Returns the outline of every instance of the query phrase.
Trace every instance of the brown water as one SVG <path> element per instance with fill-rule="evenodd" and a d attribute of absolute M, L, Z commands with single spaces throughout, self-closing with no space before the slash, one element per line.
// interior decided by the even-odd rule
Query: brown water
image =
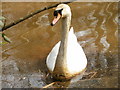
<path fill-rule="evenodd" d="M 91 79 L 86 79 L 80 80 L 76 83 L 66 84 L 68 83 L 62 83 L 66 86 L 60 85 L 54 85 L 51 87 L 78 87 L 76 88 L 83 87 L 95 87 L 99 88 L 104 87 L 114 87 L 112 88 L 118 87 L 118 31 L 118 3 L 111 3 L 105 2 L 95 3 L 88 2 L 90 3 L 83 3 L 76 2 L 78 3 L 70 3 L 69 6 L 71 7 L 72 11 L 72 25 L 73 27 L 79 43 L 83 48 L 85 52 L 88 59 L 88 62 L 87 73 L 94 72 L 98 73 Z M 50 26 L 50 24 L 53 19 L 53 9 L 50 9 L 38 14 L 31 18 L 19 24 L 12 27 L 5 31 L 5 33 L 12 41 L 12 43 L 4 44 L 2 50 L 2 61 L 3 67 L 2 65 L 3 73 L 3 87 L 19 87 L 19 88 L 23 87 L 27 87 L 40 88 L 52 82 L 52 80 L 47 81 L 49 80 L 46 79 L 48 72 L 45 64 L 45 60 L 48 54 L 52 48 L 60 39 L 60 34 L 61 32 L 60 27 L 61 25 L 60 20 L 54 27 Z M 56 3 L 24 3 L 17 3 L 13 2 L 15 3 L 2 3 L 3 16 L 6 17 L 7 21 L 6 24 L 10 24 L 9 23 L 19 19 L 41 8 L 55 4 Z"/>

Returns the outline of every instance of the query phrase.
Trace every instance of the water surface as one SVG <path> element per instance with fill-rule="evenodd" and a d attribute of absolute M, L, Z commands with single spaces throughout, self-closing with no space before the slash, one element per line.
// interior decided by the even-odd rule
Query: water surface
<path fill-rule="evenodd" d="M 100 3 L 94 2 L 76 2 L 78 3 L 73 3 L 67 4 L 71 7 L 72 13 L 72 25 L 73 27 L 79 43 L 83 48 L 88 59 L 87 73 L 93 72 L 97 72 L 96 73 L 94 77 L 90 79 L 89 77 L 78 81 L 79 82 L 69 84 L 65 83 L 63 84 L 66 86 L 60 85 L 54 85 L 51 87 L 78 87 L 76 88 L 82 87 L 86 88 L 87 87 L 91 88 L 93 87 L 97 88 L 106 87 L 110 87 L 114 88 L 118 87 L 118 31 L 118 3 L 116 2 L 111 3 L 105 2 L 107 3 L 99 2 Z M 46 76 L 47 78 L 48 71 L 45 64 L 45 61 L 48 54 L 55 44 L 61 39 L 60 35 L 61 31 L 61 22 L 59 21 L 54 27 L 50 26 L 50 24 L 53 19 L 53 9 L 51 9 L 40 13 L 19 24 L 12 27 L 5 31 L 5 33 L 12 41 L 12 43 L 4 44 L 2 47 L 2 65 L 3 73 L 2 75 L 3 87 L 20 87 L 18 88 L 24 87 L 26 88 L 31 87 L 36 88 L 40 88 L 52 82 L 52 80 L 47 81 Z M 6 24 L 8 24 L 33 12 L 41 8 L 55 4 L 55 3 L 48 2 L 50 3 L 31 3 L 23 2 L 19 3 L 15 2 L 11 3 L 4 3 L 6 2 L 2 3 L 2 11 L 3 15 L 7 20 Z"/>

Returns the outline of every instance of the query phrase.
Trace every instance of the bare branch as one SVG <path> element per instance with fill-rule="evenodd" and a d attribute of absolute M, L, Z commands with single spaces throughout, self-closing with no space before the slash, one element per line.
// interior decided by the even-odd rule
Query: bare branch
<path fill-rule="evenodd" d="M 62 3 L 66 4 L 70 3 L 74 1 L 75 1 L 77 0 L 72 0 L 68 2 L 62 2 L 51 6 L 45 7 L 34 12 L 29 14 L 30 15 L 24 16 L 26 17 L 20 18 L 20 19 L 13 22 L 7 25 L 2 28 L 2 31 L 6 30 L 11 27 L 18 24 L 23 21 L 41 12 L 49 9 L 53 8 Z"/>

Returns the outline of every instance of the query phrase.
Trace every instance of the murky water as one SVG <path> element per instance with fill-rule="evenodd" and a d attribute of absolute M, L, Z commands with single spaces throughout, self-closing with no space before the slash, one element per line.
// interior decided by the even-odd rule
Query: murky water
<path fill-rule="evenodd" d="M 93 72 L 97 72 L 96 73 L 92 79 L 88 78 L 80 80 L 71 84 L 63 83 L 59 85 L 53 85 L 52 87 L 88 87 L 94 87 L 98 88 L 105 87 L 114 87 L 112 88 L 118 87 L 118 17 L 118 3 L 107 3 L 109 2 L 104 3 L 100 2 L 101 3 L 90 3 L 92 2 L 86 3 L 81 2 L 83 3 L 76 2 L 78 3 L 70 3 L 69 6 L 71 7 L 72 11 L 72 25 L 74 28 L 75 33 L 78 39 L 79 44 L 82 46 L 85 52 L 88 59 L 88 62 L 87 73 Z M 24 87 L 26 88 L 31 87 L 36 88 L 40 88 L 52 82 L 52 80 L 48 80 L 46 79 L 47 77 L 48 71 L 45 64 L 45 60 L 48 54 L 52 48 L 60 39 L 60 35 L 61 31 L 60 29 L 61 23 L 59 22 L 53 27 L 49 26 L 53 18 L 53 9 L 49 9 L 51 10 L 48 10 L 38 14 L 31 18 L 19 24 L 12 27 L 5 31 L 5 33 L 12 41 L 12 43 L 4 44 L 2 48 L 2 64 L 3 76 L 2 74 L 3 87 L 20 87 L 18 88 Z M 37 10 L 46 6 L 50 6 L 56 3 L 52 3 L 48 2 L 50 3 L 2 3 L 3 16 L 6 17 L 7 21 L 6 24 L 8 24 Z"/>

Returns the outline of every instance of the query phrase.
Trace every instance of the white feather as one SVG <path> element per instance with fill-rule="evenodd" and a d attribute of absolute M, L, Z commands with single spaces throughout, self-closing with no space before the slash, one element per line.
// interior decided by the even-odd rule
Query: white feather
<path fill-rule="evenodd" d="M 68 38 L 67 54 L 67 66 L 70 73 L 72 74 L 80 72 L 85 69 L 85 68 L 87 64 L 87 59 L 84 52 L 82 48 L 77 41 L 77 39 L 74 33 L 73 26 L 70 30 Z"/>
<path fill-rule="evenodd" d="M 69 32 L 68 38 L 68 42 L 67 46 L 68 44 L 67 49 L 67 67 L 70 73 L 72 74 L 77 73 L 83 70 L 83 68 L 84 70 L 87 64 L 87 60 L 84 52 L 81 46 L 78 44 L 77 39 L 74 33 L 73 27 L 72 27 Z M 58 52 L 60 45 L 61 41 L 59 41 L 53 48 L 49 54 L 47 58 L 46 62 L 48 69 L 52 72 L 54 69 L 56 60 L 58 53 Z"/>
<path fill-rule="evenodd" d="M 53 48 L 47 57 L 46 63 L 49 70 L 52 72 L 54 69 L 57 56 L 60 45 L 61 41 L 59 41 Z"/>

